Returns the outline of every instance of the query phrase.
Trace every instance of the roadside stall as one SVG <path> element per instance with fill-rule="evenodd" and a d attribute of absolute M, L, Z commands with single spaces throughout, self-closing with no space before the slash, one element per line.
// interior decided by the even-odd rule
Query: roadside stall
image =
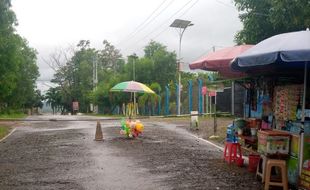
<path fill-rule="evenodd" d="M 244 72 L 232 71 L 230 67 L 230 63 L 235 57 L 239 55 L 253 46 L 254 45 L 239 45 L 237 46 L 228 47 L 221 49 L 217 50 L 209 53 L 205 56 L 191 63 L 189 66 L 191 70 L 199 69 L 207 71 L 218 72 L 220 76 L 226 79 L 237 78 L 241 78 L 246 76 Z M 217 124 L 216 113 L 216 92 L 220 92 L 224 90 L 224 86 L 220 87 L 222 90 L 219 91 L 219 85 L 221 85 L 221 81 L 216 81 L 218 82 L 214 82 L 207 84 L 209 100 L 207 100 L 210 104 L 210 113 L 211 111 L 211 102 L 213 96 L 215 100 L 214 109 L 214 137 L 216 137 Z M 234 112 L 234 82 L 232 82 L 232 112 Z"/>
<path fill-rule="evenodd" d="M 258 172 L 262 177 L 262 181 L 265 182 L 265 189 L 268 189 L 270 185 L 282 186 L 287 190 L 287 180 L 292 185 L 310 189 L 310 166 L 309 162 L 310 156 L 310 118 L 309 81 L 308 76 L 309 70 L 308 63 L 310 60 L 310 31 L 305 31 L 286 33 L 274 36 L 259 43 L 252 48 L 238 56 L 232 63 L 232 68 L 239 71 L 245 72 L 251 77 L 250 81 L 244 83 L 248 89 L 247 92 L 245 114 L 248 119 L 248 128 L 256 128 L 252 131 L 258 130 L 257 135 L 257 151 L 261 154 L 262 162 L 262 171 Z M 271 166 L 279 167 L 282 174 L 281 182 L 270 182 Z"/>
<path fill-rule="evenodd" d="M 287 190 L 287 181 L 294 187 L 301 186 L 306 189 L 310 189 L 310 169 L 310 124 L 308 120 L 310 119 L 310 107 L 309 84 L 307 75 L 309 71 L 308 63 L 310 60 L 310 31 L 306 31 L 294 32 L 277 35 L 263 41 L 252 47 L 247 48 L 247 50 L 234 54 L 229 62 L 234 59 L 228 70 L 227 65 L 219 63 L 213 65 L 202 59 L 190 64 L 190 69 L 199 69 L 217 71 L 221 74 L 232 73 L 230 67 L 236 72 L 240 72 L 229 76 L 226 78 L 233 78 L 239 76 L 245 78 L 234 80 L 244 86 L 247 90 L 247 94 L 245 98 L 244 119 L 235 120 L 227 129 L 227 134 L 226 143 L 224 151 L 224 159 L 229 162 L 233 161 L 238 165 L 242 165 L 243 161 L 241 148 L 239 142 L 243 142 L 243 146 L 251 148 L 257 153 L 253 155 L 249 154 L 249 171 L 256 172 L 261 176 L 263 183 L 268 178 L 264 189 L 268 189 L 270 185 L 282 186 Z M 282 178 L 279 183 L 270 181 L 271 169 L 272 166 L 277 166 L 282 174 Z M 224 59 L 225 55 L 219 55 L 218 59 Z M 258 171 L 256 165 L 260 166 Z"/>
<path fill-rule="evenodd" d="M 296 76 L 274 76 L 254 77 L 250 80 L 248 79 L 242 82 L 249 87 L 251 82 L 254 87 L 248 88 L 245 103 L 245 119 L 237 119 L 234 123 L 235 130 L 237 134 L 235 138 L 238 138 L 238 142 L 241 143 L 244 148 L 253 152 L 273 158 L 283 159 L 287 160 L 288 180 L 290 184 L 297 185 L 298 179 L 298 168 L 299 146 L 301 127 L 301 108 L 303 96 L 303 82 L 301 78 Z M 310 126 L 306 118 L 310 118 L 308 105 L 306 105 L 305 113 L 304 132 L 305 139 L 308 139 Z M 257 163 L 257 156 L 250 154 L 250 161 Z M 310 158 L 304 154 L 304 155 L 305 160 Z M 250 163 L 250 167 L 256 167 L 254 166 Z M 309 145 L 304 145 L 305 149 Z M 305 101 L 310 102 L 309 98 Z"/>
<path fill-rule="evenodd" d="M 137 114 L 136 95 L 136 93 L 140 93 L 155 94 L 155 92 L 145 85 L 139 82 L 133 81 L 126 81 L 117 84 L 109 90 L 111 91 L 109 92 L 128 92 L 133 93 L 133 103 L 134 104 L 130 103 L 126 112 L 126 116 L 128 116 L 127 120 L 123 119 L 121 121 L 121 125 L 120 134 L 125 136 L 129 138 L 133 138 L 137 137 L 142 133 L 144 129 L 144 125 L 138 120 L 135 119 Z"/>

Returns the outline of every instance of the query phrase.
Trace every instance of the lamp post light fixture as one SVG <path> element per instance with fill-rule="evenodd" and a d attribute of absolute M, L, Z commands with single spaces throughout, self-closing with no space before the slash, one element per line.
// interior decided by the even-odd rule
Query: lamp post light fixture
<path fill-rule="evenodd" d="M 176 19 L 170 26 L 171 27 L 178 29 L 179 37 L 179 47 L 178 62 L 178 66 L 177 70 L 178 74 L 178 87 L 177 104 L 177 115 L 180 115 L 181 109 L 180 110 L 181 106 L 180 104 L 181 102 L 181 66 L 181 44 L 183 35 L 187 27 L 195 25 L 194 24 L 190 22 L 192 21 Z"/>

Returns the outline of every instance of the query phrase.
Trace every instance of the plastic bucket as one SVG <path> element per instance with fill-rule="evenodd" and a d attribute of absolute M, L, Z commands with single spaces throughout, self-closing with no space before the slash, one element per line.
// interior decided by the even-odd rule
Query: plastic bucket
<path fill-rule="evenodd" d="M 250 154 L 249 156 L 249 160 L 248 171 L 251 172 L 255 173 L 257 169 L 258 164 L 260 159 L 260 155 Z"/>
<path fill-rule="evenodd" d="M 238 158 L 236 161 L 236 165 L 240 167 L 242 167 L 244 163 L 244 159 L 242 158 Z"/>

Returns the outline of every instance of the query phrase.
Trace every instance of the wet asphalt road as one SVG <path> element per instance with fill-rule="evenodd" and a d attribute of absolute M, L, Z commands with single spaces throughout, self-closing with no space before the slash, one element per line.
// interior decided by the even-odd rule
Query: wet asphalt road
<path fill-rule="evenodd" d="M 94 141 L 96 121 L 47 121 L 25 122 L 23 126 L 19 126 L 13 134 L 0 143 L 0 189 L 32 189 L 130 189 L 240 189 L 261 189 L 261 184 L 255 180 L 254 175 L 248 173 L 246 169 L 227 164 L 222 161 L 222 152 L 210 145 L 189 135 L 185 130 L 172 124 L 143 120 L 145 131 L 143 135 L 136 139 L 127 139 L 119 134 L 120 120 L 107 120 L 101 122 L 104 138 L 103 142 Z M 48 120 L 52 118 L 57 119 L 68 119 L 72 120 L 87 119 L 97 119 L 93 117 L 79 116 L 35 116 L 27 119 L 39 119 Z"/>

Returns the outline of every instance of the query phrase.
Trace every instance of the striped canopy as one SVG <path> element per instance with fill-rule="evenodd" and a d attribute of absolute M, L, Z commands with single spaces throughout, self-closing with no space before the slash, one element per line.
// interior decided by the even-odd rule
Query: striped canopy
<path fill-rule="evenodd" d="M 145 85 L 139 82 L 133 81 L 126 81 L 117 84 L 109 90 L 112 92 L 131 92 L 144 93 L 155 94 L 155 92 Z"/>

